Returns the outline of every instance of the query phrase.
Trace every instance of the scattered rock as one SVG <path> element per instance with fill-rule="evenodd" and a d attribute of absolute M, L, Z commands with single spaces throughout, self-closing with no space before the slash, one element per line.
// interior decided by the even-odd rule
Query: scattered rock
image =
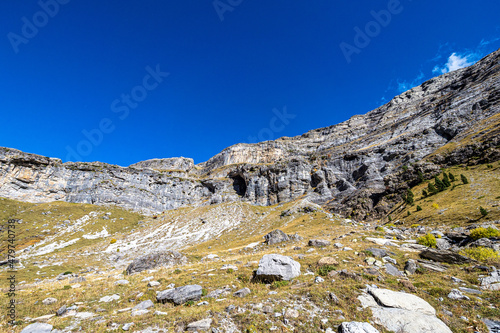
<path fill-rule="evenodd" d="M 128 280 L 122 279 L 121 280 L 115 281 L 114 284 L 117 285 L 126 285 L 130 283 Z"/>
<path fill-rule="evenodd" d="M 422 260 L 418 260 L 418 264 L 423 268 L 433 271 L 439 272 L 443 272 L 447 270 L 449 268 L 445 266 L 440 264 L 429 261 Z"/>
<path fill-rule="evenodd" d="M 409 259 L 406 263 L 404 269 L 404 270 L 407 275 L 410 275 L 415 274 L 416 270 L 417 270 L 418 266 L 416 261 L 412 259 Z"/>
<path fill-rule="evenodd" d="M 237 291 L 233 294 L 233 296 L 242 298 L 246 296 L 251 293 L 250 289 L 248 288 L 245 288 L 241 289 Z"/>
<path fill-rule="evenodd" d="M 444 262 L 450 264 L 461 264 L 470 263 L 475 261 L 471 259 L 454 252 L 447 250 L 440 250 L 428 248 L 420 253 L 420 257 L 427 259 L 433 260 L 437 262 Z"/>
<path fill-rule="evenodd" d="M 132 321 L 131 323 L 127 323 L 122 326 L 122 328 L 124 331 L 128 331 L 134 324 Z"/>
<path fill-rule="evenodd" d="M 403 275 L 394 265 L 387 263 L 385 266 L 386 270 L 386 273 L 393 276 L 403 276 Z"/>
<path fill-rule="evenodd" d="M 187 258 L 182 254 L 176 251 L 165 251 L 161 252 L 156 252 L 144 255 L 133 260 L 131 264 L 127 267 L 126 272 L 128 275 L 146 270 L 155 268 L 159 266 L 166 267 L 177 265 L 181 265 L 187 263 Z"/>
<path fill-rule="evenodd" d="M 133 310 L 145 310 L 150 308 L 154 306 L 153 302 L 150 300 L 145 300 L 147 301 L 143 301 L 134 307 Z"/>
<path fill-rule="evenodd" d="M 364 322 L 344 322 L 339 326 L 338 331 L 340 333 L 378 333 L 380 332 L 371 325 L 371 324 Z"/>
<path fill-rule="evenodd" d="M 171 302 L 176 305 L 180 305 L 185 303 L 189 301 L 197 301 L 201 299 L 202 293 L 202 287 L 198 285 L 189 285 L 185 286 L 172 289 L 162 291 L 157 294 L 157 301 L 162 303 Z"/>
<path fill-rule="evenodd" d="M 340 302 L 340 301 L 336 295 L 332 292 L 329 292 L 328 296 L 329 300 L 336 304 L 339 304 Z"/>
<path fill-rule="evenodd" d="M 407 280 L 401 280 L 400 282 L 404 287 L 408 289 L 412 292 L 416 292 L 417 290 L 417 288 L 413 285 L 411 281 Z"/>
<path fill-rule="evenodd" d="M 323 240 L 319 240 L 313 239 L 308 241 L 308 246 L 319 247 L 329 246 L 332 243 L 329 241 Z"/>
<path fill-rule="evenodd" d="M 210 329 L 212 323 L 212 319 L 208 318 L 207 319 L 203 319 L 198 321 L 193 322 L 187 325 L 187 331 L 195 331 L 193 332 L 200 331 L 206 331 Z"/>
<path fill-rule="evenodd" d="M 347 279 L 345 278 L 353 279 L 357 281 L 361 281 L 362 280 L 360 276 L 357 274 L 353 272 L 350 272 L 344 269 L 338 273 L 338 276 L 342 279 Z"/>
<path fill-rule="evenodd" d="M 333 265 L 337 265 L 339 264 L 337 260 L 335 258 L 331 257 L 322 257 L 318 262 L 318 266 Z"/>
<path fill-rule="evenodd" d="M 66 305 L 64 305 L 56 311 L 56 315 L 59 316 L 61 316 L 66 313 L 67 309 Z"/>
<path fill-rule="evenodd" d="M 437 248 L 440 250 L 449 250 L 451 248 L 451 244 L 446 240 L 442 238 L 437 238 L 436 241 Z"/>
<path fill-rule="evenodd" d="M 371 252 L 373 256 L 380 258 L 387 256 L 388 254 L 385 250 L 376 248 L 368 248 L 365 250 Z"/>
<path fill-rule="evenodd" d="M 324 280 L 321 276 L 317 276 L 314 281 L 316 283 L 323 283 L 324 281 Z"/>
<path fill-rule="evenodd" d="M 289 241 L 290 239 L 287 234 L 286 234 L 282 231 L 278 229 L 276 229 L 264 236 L 265 242 L 266 244 L 271 245 Z"/>
<path fill-rule="evenodd" d="M 291 308 L 287 308 L 284 314 L 284 318 L 289 319 L 294 319 L 299 317 L 299 312 L 296 310 Z"/>
<path fill-rule="evenodd" d="M 160 282 L 156 281 L 152 281 L 148 282 L 148 287 L 152 287 L 159 286 L 160 284 Z"/>
<path fill-rule="evenodd" d="M 373 288 L 368 288 L 366 293 L 358 297 L 361 302 L 363 307 L 369 307 L 372 312 L 374 322 L 386 328 L 387 330 L 397 332 L 422 332 L 445 333 L 451 333 L 451 330 L 439 319 L 435 316 L 436 312 L 434 308 L 428 303 L 415 295 L 383 289 Z"/>
<path fill-rule="evenodd" d="M 455 300 L 469 300 L 470 298 L 464 295 L 463 295 L 461 291 L 457 289 L 452 289 L 450 293 L 446 296 L 449 298 Z"/>
<path fill-rule="evenodd" d="M 20 332 L 23 333 L 49 333 L 52 331 L 53 327 L 52 325 L 45 323 L 35 323 L 27 326 Z"/>
<path fill-rule="evenodd" d="M 99 302 L 105 302 L 105 303 L 120 299 L 120 296 L 115 294 L 110 296 L 105 296 L 101 298 L 100 298 Z"/>
<path fill-rule="evenodd" d="M 276 254 L 269 254 L 263 256 L 259 263 L 259 267 L 254 273 L 254 280 L 256 281 L 269 282 L 285 280 L 290 280 L 300 275 L 300 264 L 289 257 Z"/>
<path fill-rule="evenodd" d="M 57 302 L 57 299 L 55 298 L 47 298 L 43 300 L 42 303 L 42 304 L 46 305 L 50 305 L 53 304 Z"/>

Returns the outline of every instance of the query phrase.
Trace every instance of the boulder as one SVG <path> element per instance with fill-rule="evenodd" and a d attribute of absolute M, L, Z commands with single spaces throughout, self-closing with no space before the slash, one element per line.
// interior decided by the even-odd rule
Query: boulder
<path fill-rule="evenodd" d="M 417 270 L 418 266 L 416 261 L 412 259 L 409 259 L 406 263 L 404 268 L 404 272 L 408 275 L 415 274 L 416 270 Z"/>
<path fill-rule="evenodd" d="M 290 239 L 287 234 L 286 234 L 282 231 L 278 229 L 277 229 L 273 231 L 264 236 L 265 242 L 266 244 L 271 245 L 289 241 Z"/>
<path fill-rule="evenodd" d="M 49 298 L 51 297 L 44 299 L 42 302 L 42 304 L 46 305 L 50 305 L 56 303 L 57 301 L 57 299 L 53 298 Z"/>
<path fill-rule="evenodd" d="M 318 262 L 318 266 L 324 266 L 329 265 L 327 266 L 337 265 L 339 264 L 337 260 L 335 258 L 331 257 L 322 257 Z"/>
<path fill-rule="evenodd" d="M 329 246 L 331 243 L 330 241 L 324 240 L 319 240 L 313 239 L 308 241 L 308 246 L 319 247 Z"/>
<path fill-rule="evenodd" d="M 450 293 L 446 296 L 449 298 L 455 300 L 468 300 L 471 299 L 467 296 L 463 295 L 461 291 L 457 289 L 452 289 Z"/>
<path fill-rule="evenodd" d="M 385 266 L 386 270 L 386 273 L 393 276 L 403 276 L 403 274 L 393 265 L 389 263 L 388 262 Z"/>
<path fill-rule="evenodd" d="M 53 326 L 49 324 L 45 323 L 35 323 L 27 326 L 20 332 L 23 333 L 50 333 L 52 330 Z"/>
<path fill-rule="evenodd" d="M 420 253 L 420 257 L 427 259 L 433 260 L 439 262 L 443 262 L 451 264 L 461 264 L 470 263 L 475 261 L 471 259 L 454 252 L 447 250 L 441 250 L 428 248 Z"/>
<path fill-rule="evenodd" d="M 182 254 L 176 251 L 165 251 L 161 252 L 156 252 L 144 255 L 133 260 L 131 264 L 130 263 L 125 272 L 130 275 L 131 274 L 158 267 L 158 266 L 167 267 L 177 265 L 181 265 L 187 263 L 187 258 Z"/>
<path fill-rule="evenodd" d="M 251 292 L 249 288 L 244 288 L 239 290 L 234 293 L 233 292 L 233 296 L 242 298 L 246 296 Z"/>
<path fill-rule="evenodd" d="M 187 325 L 187 331 L 195 331 L 193 332 L 202 331 L 208 331 L 210 328 L 212 323 L 212 319 L 208 318 L 206 319 L 205 319 L 193 322 Z"/>
<path fill-rule="evenodd" d="M 269 282 L 285 280 L 290 280 L 300 275 L 300 263 L 296 262 L 290 257 L 285 256 L 276 254 L 269 254 L 263 256 L 259 263 L 259 267 L 254 273 L 254 280 L 256 281 Z"/>
<path fill-rule="evenodd" d="M 372 253 L 374 257 L 378 257 L 381 258 L 386 256 L 389 254 L 386 251 L 386 250 L 375 248 L 367 248 L 366 251 L 368 251 Z"/>
<path fill-rule="evenodd" d="M 180 305 L 185 303 L 189 301 L 197 301 L 201 299 L 202 293 L 202 287 L 198 285 L 189 285 L 180 287 L 173 289 L 165 290 L 158 293 L 156 297 L 157 301 L 162 303 L 171 302 L 176 305 Z"/>
<path fill-rule="evenodd" d="M 133 309 L 134 310 L 146 310 L 154 306 L 153 302 L 150 300 L 146 300 L 136 305 Z"/>
<path fill-rule="evenodd" d="M 483 319 L 483 322 L 487 327 L 490 333 L 500 333 L 500 321 L 498 321 L 487 319 Z"/>
<path fill-rule="evenodd" d="M 56 311 L 56 315 L 59 316 L 61 316 L 66 313 L 67 309 L 66 305 L 64 305 Z"/>
<path fill-rule="evenodd" d="M 452 332 L 441 320 L 437 318 L 435 309 L 428 303 L 424 300 L 414 295 L 401 292 L 397 292 L 385 289 L 372 288 L 368 288 L 366 292 L 358 297 L 363 307 L 369 307 L 372 312 L 374 322 L 384 327 L 389 331 L 398 332 L 440 333 L 450 333 Z"/>
<path fill-rule="evenodd" d="M 384 327 L 389 331 L 397 332 L 448 333 L 452 332 L 441 320 L 436 317 L 436 310 L 428 303 L 419 297 L 414 295 L 385 289 L 372 288 L 368 288 L 365 293 L 358 297 L 363 307 L 369 307 L 373 315 L 373 322 Z"/>
<path fill-rule="evenodd" d="M 445 239 L 441 238 L 437 238 L 436 241 L 437 248 L 440 250 L 449 250 L 451 248 L 451 244 Z"/>
<path fill-rule="evenodd" d="M 344 322 L 339 326 L 338 331 L 340 333 L 378 333 L 380 332 L 376 329 L 370 324 L 366 322 Z"/>

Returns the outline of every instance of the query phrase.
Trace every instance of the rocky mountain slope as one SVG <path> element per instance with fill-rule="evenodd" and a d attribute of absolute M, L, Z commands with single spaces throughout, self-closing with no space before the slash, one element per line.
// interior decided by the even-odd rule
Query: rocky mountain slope
<path fill-rule="evenodd" d="M 498 160 L 498 136 L 500 89 L 500 51 L 496 51 L 472 66 L 436 77 L 396 97 L 388 103 L 364 115 L 359 115 L 337 125 L 310 131 L 298 137 L 286 137 L 256 144 L 238 144 L 230 147 L 203 163 L 195 165 L 191 159 L 183 158 L 158 159 L 140 162 L 127 167 L 123 167 L 101 163 L 63 163 L 57 159 L 30 154 L 7 148 L 0 148 L 0 196 L 30 202 L 62 201 L 103 205 L 114 205 L 140 212 L 152 214 L 187 205 L 203 205 L 239 201 L 260 205 L 270 205 L 286 202 L 304 196 L 312 202 L 324 205 L 335 212 L 362 219 L 384 216 L 400 198 L 400 193 L 421 171 L 427 178 L 434 175 L 442 165 L 470 162 L 473 157 L 489 160 Z M 402 168 L 412 166 L 413 178 L 400 175 Z"/>

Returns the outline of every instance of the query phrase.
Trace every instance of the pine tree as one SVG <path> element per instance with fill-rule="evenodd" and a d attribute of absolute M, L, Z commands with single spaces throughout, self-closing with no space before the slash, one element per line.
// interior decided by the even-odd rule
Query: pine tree
<path fill-rule="evenodd" d="M 422 190 L 422 195 L 424 198 L 428 196 L 428 194 L 426 190 Z"/>
<path fill-rule="evenodd" d="M 484 208 L 481 206 L 480 205 L 479 209 L 482 216 L 486 216 L 488 213 L 488 211 Z"/>
<path fill-rule="evenodd" d="M 444 183 L 436 176 L 434 178 L 435 182 L 435 186 L 438 192 L 439 192 L 443 191 L 446 187 Z"/>
<path fill-rule="evenodd" d="M 450 181 L 453 182 L 455 181 L 455 177 L 450 171 L 449 174 L 448 173 Z"/>
<path fill-rule="evenodd" d="M 408 189 L 407 192 L 406 196 L 405 197 L 405 202 L 409 205 L 413 205 L 414 201 L 414 195 L 412 191 L 410 190 L 412 189 Z"/>
<path fill-rule="evenodd" d="M 438 191 L 435 186 L 431 183 L 429 181 L 428 186 L 429 195 L 431 195 L 436 194 Z"/>
<path fill-rule="evenodd" d="M 411 212 L 409 211 L 407 211 L 407 216 L 410 216 L 411 214 Z"/>
<path fill-rule="evenodd" d="M 469 183 L 467 178 L 462 174 L 460 175 L 461 177 L 461 181 L 462 179 L 463 184 L 467 184 Z"/>
<path fill-rule="evenodd" d="M 444 187 L 450 187 L 451 185 L 450 181 L 449 180 L 448 176 L 446 172 L 444 172 L 443 176 L 443 180 L 442 180 L 444 185 L 446 186 Z"/>
<path fill-rule="evenodd" d="M 418 174 L 419 182 L 422 183 L 425 181 L 424 174 L 423 176 L 422 172 L 419 171 Z"/>
<path fill-rule="evenodd" d="M 422 211 L 422 210 L 421 206 L 417 205 L 416 210 L 418 211 Z"/>

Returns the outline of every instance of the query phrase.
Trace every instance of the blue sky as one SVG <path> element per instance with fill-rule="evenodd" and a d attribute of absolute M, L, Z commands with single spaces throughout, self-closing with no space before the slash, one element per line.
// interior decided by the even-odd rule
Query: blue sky
<path fill-rule="evenodd" d="M 100 161 L 125 166 L 144 159 L 180 156 L 191 157 L 199 164 L 232 144 L 299 135 L 309 130 L 342 122 L 355 114 L 363 114 L 383 104 L 396 95 L 436 75 L 471 64 L 500 47 L 500 1 L 423 1 L 410 0 L 308 1 L 218 0 L 214 1 L 48 0 L 5 0 L 0 3 L 1 38 L 0 43 L 0 109 L 2 113 L 0 145 L 71 161 Z"/>

